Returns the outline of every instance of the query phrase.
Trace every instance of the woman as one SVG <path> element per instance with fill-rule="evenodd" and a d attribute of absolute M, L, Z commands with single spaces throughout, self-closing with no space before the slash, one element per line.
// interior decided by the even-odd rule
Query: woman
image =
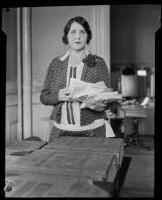
<path fill-rule="evenodd" d="M 95 83 L 103 80 L 105 84 L 109 89 L 110 85 L 110 79 L 108 69 L 103 58 L 98 56 L 94 55 L 87 51 L 86 47 L 90 42 L 92 35 L 88 22 L 82 17 L 78 16 L 69 20 L 64 29 L 64 35 L 62 39 L 63 42 L 66 46 L 68 44 L 70 48 L 63 56 L 57 57 L 53 59 L 49 66 L 47 73 L 42 91 L 41 90 L 40 100 L 42 104 L 49 105 L 53 106 L 53 110 L 50 119 L 53 120 L 54 124 L 50 137 L 49 142 L 53 141 L 55 137 L 68 135 L 71 136 L 95 136 L 106 137 L 106 117 L 105 110 L 107 106 L 104 102 L 92 109 L 91 110 L 90 106 L 93 102 L 93 98 L 84 98 L 84 103 L 86 103 L 86 107 L 80 110 L 80 101 L 71 101 L 71 94 L 69 88 L 70 82 L 70 78 L 76 78 L 86 82 Z"/>

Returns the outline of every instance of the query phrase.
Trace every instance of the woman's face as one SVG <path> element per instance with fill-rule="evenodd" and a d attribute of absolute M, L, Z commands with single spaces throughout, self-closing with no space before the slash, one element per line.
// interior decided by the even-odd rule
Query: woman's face
<path fill-rule="evenodd" d="M 73 22 L 71 25 L 70 29 L 67 36 L 70 47 L 75 50 L 80 50 L 84 48 L 86 44 L 87 38 L 87 34 L 83 26 L 76 22 Z"/>

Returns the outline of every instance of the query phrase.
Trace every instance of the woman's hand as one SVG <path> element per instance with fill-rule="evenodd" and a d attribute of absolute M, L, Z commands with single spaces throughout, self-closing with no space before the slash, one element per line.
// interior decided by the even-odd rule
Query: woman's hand
<path fill-rule="evenodd" d="M 94 99 L 92 98 L 94 97 L 83 96 L 85 97 L 80 97 L 80 100 L 86 104 L 86 108 L 87 107 L 94 110 L 99 111 L 104 111 L 106 106 L 106 103 L 102 102 L 98 102 L 96 106 Z"/>
<path fill-rule="evenodd" d="M 104 111 L 106 106 L 106 104 L 104 103 L 97 103 L 97 104 L 94 109 L 94 110 L 99 111 Z"/>
<path fill-rule="evenodd" d="M 71 98 L 71 94 L 70 90 L 66 87 L 67 88 L 60 89 L 59 92 L 58 97 L 59 101 L 69 101 Z"/>

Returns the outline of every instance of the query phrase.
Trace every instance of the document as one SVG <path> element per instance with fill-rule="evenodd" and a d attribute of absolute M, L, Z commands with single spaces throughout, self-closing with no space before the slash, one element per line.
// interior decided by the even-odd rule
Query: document
<path fill-rule="evenodd" d="M 93 97 L 93 103 L 91 106 L 92 109 L 101 103 L 108 103 L 114 101 L 120 100 L 122 99 L 122 95 L 117 92 L 119 91 L 112 91 L 112 89 L 111 88 L 107 88 L 104 82 L 102 81 L 95 83 L 89 83 L 82 81 L 79 79 L 77 79 L 71 78 L 70 82 L 70 86 L 69 89 L 71 90 L 72 98 L 73 100 L 77 100 L 81 102 L 83 101 L 82 98 L 85 97 Z M 85 107 L 87 105 L 83 102 L 81 105 L 81 109 Z"/>

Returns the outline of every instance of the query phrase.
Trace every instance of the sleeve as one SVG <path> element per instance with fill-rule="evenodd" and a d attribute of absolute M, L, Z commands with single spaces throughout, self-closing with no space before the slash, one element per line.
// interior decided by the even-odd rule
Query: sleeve
<path fill-rule="evenodd" d="M 97 72 L 98 78 L 99 81 L 103 81 L 108 88 L 112 87 L 111 86 L 111 82 L 110 75 L 108 68 L 108 65 L 107 67 L 106 63 L 103 58 L 100 58 L 98 62 L 98 68 Z M 110 109 L 111 103 L 107 103 L 105 110 L 106 110 Z"/>
<path fill-rule="evenodd" d="M 98 59 L 98 66 L 97 73 L 98 79 L 99 81 L 103 81 L 108 88 L 112 87 L 111 86 L 110 74 L 108 68 L 108 67 L 105 62 L 103 58 L 99 58 L 101 59 Z"/>
<path fill-rule="evenodd" d="M 50 64 L 47 71 L 45 79 L 43 86 L 43 88 L 40 95 L 40 100 L 42 104 L 47 105 L 57 105 L 59 103 L 58 96 L 59 88 L 57 86 L 57 79 L 58 75 L 57 77 L 58 71 L 58 64 L 56 59 L 54 59 Z"/>

